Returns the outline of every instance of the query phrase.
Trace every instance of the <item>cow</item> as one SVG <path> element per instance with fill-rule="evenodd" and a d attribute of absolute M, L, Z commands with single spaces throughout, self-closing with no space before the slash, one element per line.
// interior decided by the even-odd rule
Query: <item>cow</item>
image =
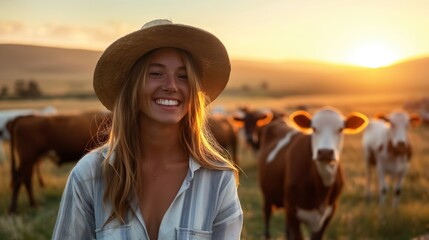
<path fill-rule="evenodd" d="M 285 230 L 288 239 L 303 239 L 300 227 L 303 223 L 310 229 L 311 239 L 321 239 L 324 232 L 335 212 L 343 185 L 343 176 L 340 161 L 340 156 L 342 149 L 344 133 L 353 134 L 360 132 L 366 125 L 368 121 L 367 117 L 362 114 L 356 112 L 344 117 L 337 109 L 330 107 L 324 107 L 315 112 L 313 116 L 305 111 L 296 111 L 289 116 L 289 125 L 280 121 L 276 121 L 269 124 L 262 130 L 261 145 L 259 157 L 259 181 L 263 197 L 264 225 L 264 234 L 266 238 L 270 238 L 269 228 L 270 218 L 274 208 L 284 208 L 286 217 Z"/>
<path fill-rule="evenodd" d="M 0 110 L 0 163 L 5 159 L 6 159 L 4 152 L 3 143 L 3 141 L 7 141 L 6 142 L 10 141 L 10 134 L 6 127 L 6 124 L 10 121 L 19 116 L 31 115 L 35 114 L 42 115 L 49 115 L 54 114 L 58 111 L 52 106 L 47 106 L 47 107 L 40 109 L 14 109 Z"/>
<path fill-rule="evenodd" d="M 271 122 L 271 121 L 280 120 L 284 117 L 284 114 L 280 112 L 268 109 L 253 110 L 247 107 L 239 108 L 238 114 L 237 112 L 233 118 L 233 119 L 236 124 L 236 126 L 241 127 L 244 129 L 245 138 L 247 143 L 251 146 L 255 153 L 259 151 L 260 139 L 261 128 Z"/>
<path fill-rule="evenodd" d="M 24 184 L 28 194 L 30 206 L 36 206 L 32 186 L 32 176 L 35 165 L 39 162 L 41 158 L 47 155 L 54 155 L 59 165 L 68 162 L 77 161 L 86 153 L 93 148 L 98 146 L 107 140 L 110 114 L 105 112 L 86 112 L 78 114 L 61 114 L 49 116 L 43 116 L 33 115 L 18 117 L 8 124 L 9 130 L 11 134 L 11 166 L 12 200 L 9 209 L 10 213 L 17 213 L 17 200 L 19 191 L 21 184 Z M 16 167 L 16 159 L 19 159 L 19 166 Z"/>
<path fill-rule="evenodd" d="M 390 114 L 379 114 L 371 120 L 369 124 L 364 131 L 362 141 L 364 152 L 367 182 L 366 190 L 367 202 L 371 197 L 370 182 L 371 184 L 371 169 L 375 167 L 377 172 L 379 193 L 379 204 L 384 205 L 387 192 L 387 185 L 385 179 L 386 175 L 390 175 L 392 182 L 395 182 L 394 193 L 395 194 L 392 202 L 393 206 L 398 206 L 400 198 L 401 187 L 407 172 L 410 159 L 412 154 L 411 143 L 407 133 L 408 125 L 417 126 L 421 123 L 421 118 L 416 114 L 408 114 L 405 110 L 393 110 Z"/>
<path fill-rule="evenodd" d="M 214 137 L 223 148 L 229 152 L 234 163 L 238 165 L 237 146 L 237 135 L 236 131 L 234 127 L 227 116 L 223 114 L 215 113 L 217 114 L 211 114 L 208 119 L 209 126 Z"/>

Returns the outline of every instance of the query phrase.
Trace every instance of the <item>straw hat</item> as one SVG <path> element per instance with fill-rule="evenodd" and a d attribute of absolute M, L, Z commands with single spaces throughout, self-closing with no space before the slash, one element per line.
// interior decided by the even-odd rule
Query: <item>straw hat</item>
<path fill-rule="evenodd" d="M 103 105 L 109 110 L 113 110 L 114 103 L 120 92 L 121 88 L 127 80 L 130 72 L 135 62 L 145 54 L 154 49 L 165 47 L 170 47 L 179 48 L 188 51 L 194 59 L 201 76 L 201 81 L 202 89 L 209 97 L 212 102 L 222 91 L 228 82 L 231 67 L 227 51 L 221 41 L 216 37 L 210 33 L 202 29 L 182 24 L 173 24 L 170 20 L 158 19 L 147 23 L 139 30 L 126 35 L 112 43 L 104 52 L 97 63 L 94 74 L 93 85 L 96 94 Z"/>

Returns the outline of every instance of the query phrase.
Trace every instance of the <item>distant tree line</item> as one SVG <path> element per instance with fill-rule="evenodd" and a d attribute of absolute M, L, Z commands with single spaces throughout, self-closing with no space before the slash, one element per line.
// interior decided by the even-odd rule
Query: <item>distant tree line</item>
<path fill-rule="evenodd" d="M 26 80 L 22 79 L 17 79 L 14 83 L 13 87 L 13 91 L 14 92 L 10 91 L 9 86 L 5 85 L 2 86 L 0 90 L 0 98 L 12 98 L 10 97 L 29 99 L 39 98 L 42 96 L 42 92 L 39 86 L 38 82 L 33 79 Z"/>
<path fill-rule="evenodd" d="M 255 90 L 261 90 L 265 91 L 269 90 L 269 83 L 267 81 L 263 80 L 259 83 L 260 84 L 256 86 Z M 252 87 L 246 83 L 245 83 L 241 85 L 241 90 L 245 92 L 253 90 L 252 89 Z"/>

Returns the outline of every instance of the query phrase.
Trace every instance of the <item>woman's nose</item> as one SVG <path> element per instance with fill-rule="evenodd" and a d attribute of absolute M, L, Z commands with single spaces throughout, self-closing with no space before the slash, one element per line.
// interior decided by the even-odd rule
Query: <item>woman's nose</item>
<path fill-rule="evenodd" d="M 165 82 L 164 83 L 163 90 L 170 92 L 174 92 L 178 91 L 176 79 L 174 75 L 168 75 Z"/>

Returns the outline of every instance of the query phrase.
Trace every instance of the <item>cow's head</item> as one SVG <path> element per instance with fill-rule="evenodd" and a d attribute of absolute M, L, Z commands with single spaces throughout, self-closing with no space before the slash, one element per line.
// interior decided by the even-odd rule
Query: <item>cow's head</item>
<path fill-rule="evenodd" d="M 422 121 L 421 117 L 416 114 L 408 114 L 407 112 L 400 110 L 396 110 L 387 115 L 381 114 L 376 115 L 376 118 L 381 119 L 387 122 L 390 126 L 389 134 L 388 147 L 389 152 L 400 155 L 410 154 L 410 145 L 407 133 L 407 130 L 410 125 L 415 127 L 419 125 Z"/>
<path fill-rule="evenodd" d="M 250 110 L 247 108 L 241 108 L 235 115 L 233 118 L 235 125 L 244 129 L 246 141 L 256 151 L 259 147 L 259 128 L 271 122 L 274 116 L 272 111 L 268 110 Z"/>
<path fill-rule="evenodd" d="M 350 134 L 354 134 L 359 132 L 365 128 L 368 123 L 368 118 L 362 114 L 358 113 L 351 113 L 348 117 L 344 117 L 338 110 L 330 107 L 324 107 L 316 112 L 313 116 L 305 111 L 295 111 L 290 117 L 290 123 L 299 130 L 306 133 L 311 134 L 312 152 L 312 159 L 315 163 L 325 185 L 331 185 L 335 179 L 336 174 L 340 160 L 340 155 L 343 145 L 343 137 L 344 133 Z"/>

